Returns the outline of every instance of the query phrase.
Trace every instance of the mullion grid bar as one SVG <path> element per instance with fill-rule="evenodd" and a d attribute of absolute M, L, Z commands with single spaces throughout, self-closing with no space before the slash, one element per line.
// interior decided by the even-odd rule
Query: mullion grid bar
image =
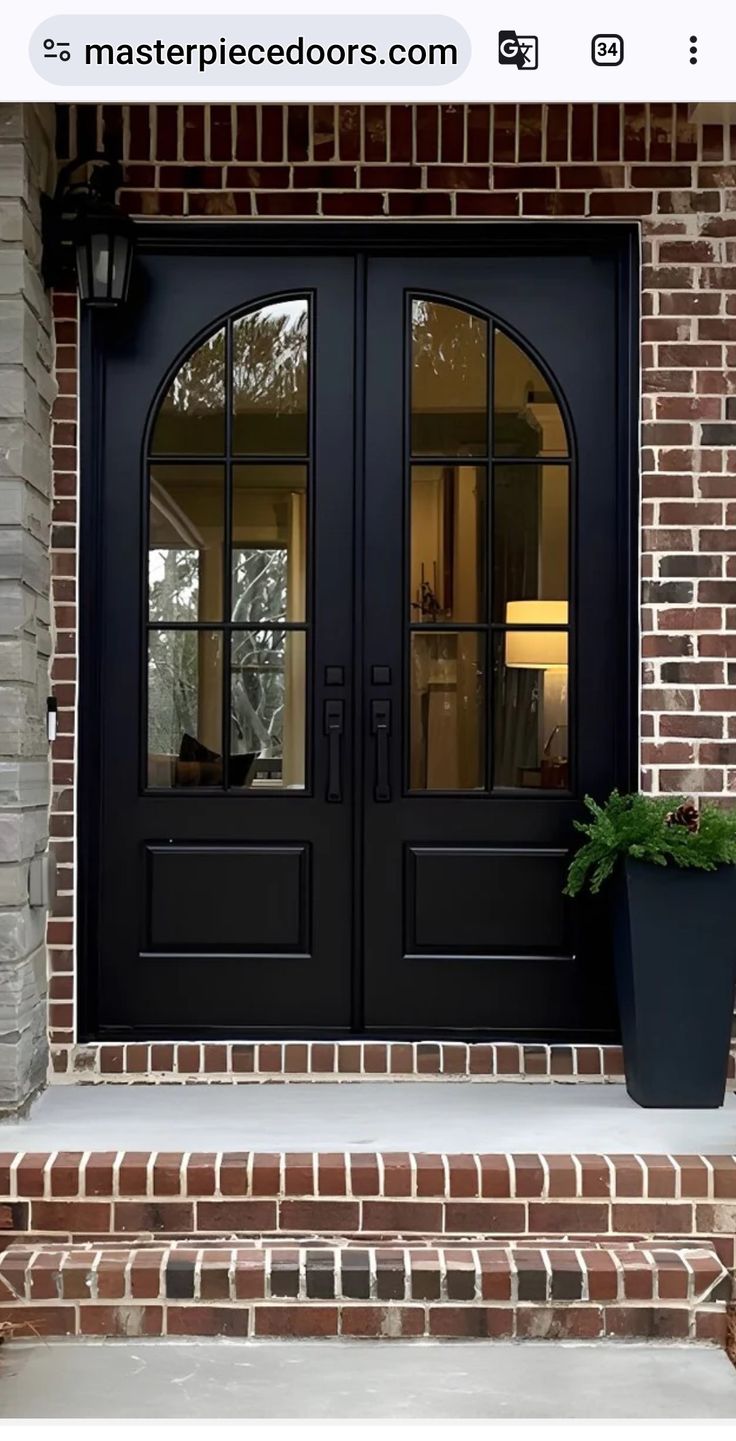
<path fill-rule="evenodd" d="M 233 392 L 234 346 L 233 322 L 231 316 L 226 322 L 225 431 L 225 508 L 223 550 L 223 621 L 227 619 L 228 628 L 221 631 L 223 656 L 222 665 L 222 739 L 223 788 L 226 793 L 229 788 L 230 758 L 230 733 L 232 636 L 230 626 L 232 619 L 232 594 L 233 470 L 232 445 L 234 396 Z"/>

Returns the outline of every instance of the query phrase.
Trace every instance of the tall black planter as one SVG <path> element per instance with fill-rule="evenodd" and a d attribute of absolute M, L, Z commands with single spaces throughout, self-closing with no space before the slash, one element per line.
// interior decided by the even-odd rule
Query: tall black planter
<path fill-rule="evenodd" d="M 619 868 L 615 913 L 615 965 L 628 1094 L 642 1107 L 715 1108 L 724 1103 L 736 979 L 736 866 L 723 866 L 713 873 L 628 860 Z"/>

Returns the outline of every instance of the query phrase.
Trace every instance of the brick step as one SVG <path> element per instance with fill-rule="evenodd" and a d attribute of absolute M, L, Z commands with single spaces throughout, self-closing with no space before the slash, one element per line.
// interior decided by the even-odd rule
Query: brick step
<path fill-rule="evenodd" d="M 109 1083 L 179 1083 L 190 1081 L 228 1084 L 320 1081 L 443 1080 L 561 1082 L 624 1082 L 624 1065 L 621 1045 L 581 1043 L 544 1044 L 503 1042 L 387 1041 L 372 1039 L 368 1041 L 155 1042 L 97 1043 L 56 1050 L 53 1057 L 55 1080 Z M 736 1078 L 736 1049 L 729 1059 L 729 1087 Z"/>
<path fill-rule="evenodd" d="M 688 1240 L 677 1246 L 618 1244 L 590 1236 L 578 1247 L 529 1238 L 522 1243 L 481 1243 L 474 1247 L 396 1243 L 373 1247 L 325 1238 L 316 1246 L 273 1244 L 259 1238 L 250 1243 L 202 1245 L 192 1239 L 170 1244 L 81 1244 L 66 1246 L 11 1244 L 0 1258 L 0 1320 L 14 1335 L 144 1336 L 459 1337 L 537 1339 L 658 1338 L 725 1344 L 730 1277 L 712 1246 Z"/>
<path fill-rule="evenodd" d="M 362 1153 L 260 1153 L 116 1152 L 0 1153 L 0 1247 L 24 1236 L 59 1243 L 118 1236 L 197 1237 L 342 1234 L 369 1238 L 421 1236 L 596 1236 L 609 1238 L 708 1237 L 727 1266 L 733 1267 L 736 1230 L 736 1157 L 722 1156 Z"/>

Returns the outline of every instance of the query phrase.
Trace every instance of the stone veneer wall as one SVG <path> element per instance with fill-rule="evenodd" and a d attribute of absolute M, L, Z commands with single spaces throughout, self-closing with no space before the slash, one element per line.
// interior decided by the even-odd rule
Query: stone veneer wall
<path fill-rule="evenodd" d="M 40 277 L 40 193 L 48 187 L 54 144 L 54 109 L 32 105 L 0 104 L 0 1112 L 17 1110 L 43 1085 L 47 1069 L 45 911 L 29 906 L 29 868 L 32 857 L 44 851 L 48 842 L 49 767 L 45 701 L 49 690 L 49 521 L 51 482 L 51 408 L 55 390 L 50 305 Z"/>

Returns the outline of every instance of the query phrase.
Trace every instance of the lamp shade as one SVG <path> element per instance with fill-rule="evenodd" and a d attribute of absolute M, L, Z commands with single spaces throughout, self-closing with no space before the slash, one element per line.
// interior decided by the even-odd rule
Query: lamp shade
<path fill-rule="evenodd" d="M 78 285 L 80 298 L 85 305 L 111 308 L 122 304 L 126 299 L 130 275 L 135 239 L 134 225 L 115 205 L 101 201 L 92 201 L 81 208 L 74 230 L 74 240 Z"/>
<path fill-rule="evenodd" d="M 568 636 L 566 630 L 538 630 L 526 629 L 506 631 L 505 663 L 507 667 L 541 670 L 566 668 L 568 663 Z M 506 620 L 507 626 L 568 626 L 568 601 L 550 600 L 523 600 L 507 602 Z"/>

